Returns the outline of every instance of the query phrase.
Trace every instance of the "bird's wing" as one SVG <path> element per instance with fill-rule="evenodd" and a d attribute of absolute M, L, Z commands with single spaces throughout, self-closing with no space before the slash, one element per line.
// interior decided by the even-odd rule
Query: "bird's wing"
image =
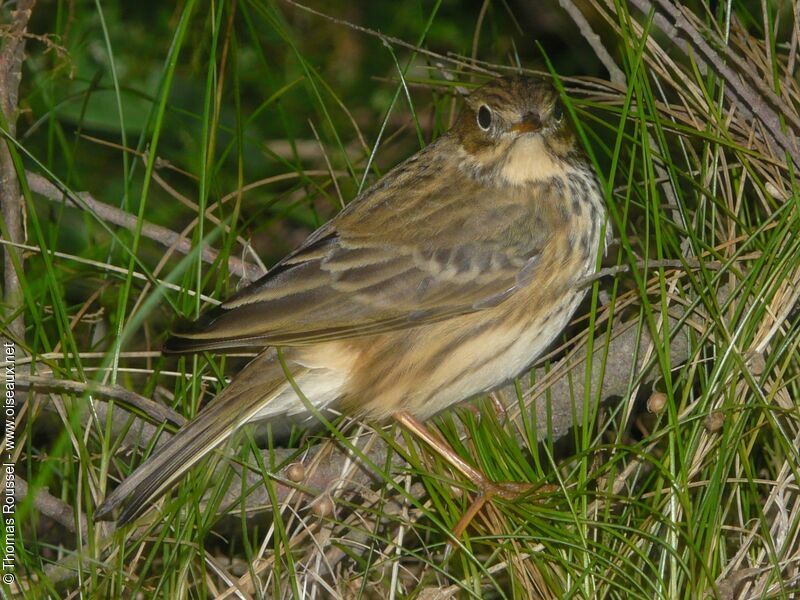
<path fill-rule="evenodd" d="M 493 191 L 457 172 L 449 173 L 428 164 L 425 169 L 415 168 L 414 162 L 425 158 L 417 156 L 393 171 L 325 226 L 310 236 L 306 243 L 253 284 L 199 319 L 190 330 L 175 333 L 165 347 L 165 351 L 184 352 L 274 344 L 291 345 L 354 337 L 410 327 L 484 309 L 498 304 L 531 279 L 552 227 L 544 226 L 543 218 L 552 202 L 540 202 L 538 197 L 553 192 L 545 189 Z"/>

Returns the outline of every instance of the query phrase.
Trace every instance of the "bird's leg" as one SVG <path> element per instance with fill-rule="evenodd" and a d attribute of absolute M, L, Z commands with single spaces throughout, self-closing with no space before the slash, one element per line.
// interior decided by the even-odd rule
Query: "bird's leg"
<path fill-rule="evenodd" d="M 501 424 L 508 420 L 508 416 L 506 403 L 501 399 L 503 394 L 501 390 L 497 390 L 489 393 L 488 395 L 498 419 Z"/>
<path fill-rule="evenodd" d="M 501 391 L 499 390 L 488 393 L 488 397 L 491 403 L 495 413 L 500 423 L 507 421 L 507 411 L 505 403 L 501 399 Z M 463 406 L 472 413 L 478 421 L 481 417 L 480 408 L 473 403 L 467 403 Z"/>
<path fill-rule="evenodd" d="M 508 500 L 512 500 L 533 488 L 533 484 L 512 482 L 496 483 L 488 479 L 485 474 L 471 465 L 458 455 L 444 439 L 434 433 L 416 418 L 406 411 L 398 411 L 393 414 L 393 418 L 413 434 L 424 441 L 427 445 L 477 486 L 480 491 L 479 495 L 461 519 L 454 529 L 454 534 L 458 537 L 484 505 L 495 495 Z"/>

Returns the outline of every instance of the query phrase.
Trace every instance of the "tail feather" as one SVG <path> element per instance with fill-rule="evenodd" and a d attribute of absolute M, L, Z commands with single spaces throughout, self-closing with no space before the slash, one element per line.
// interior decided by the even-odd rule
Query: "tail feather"
<path fill-rule="evenodd" d="M 228 387 L 222 392 L 190 422 L 182 428 L 110 494 L 95 512 L 95 520 L 113 520 L 118 509 L 122 507 L 116 519 L 120 525 L 139 517 L 178 480 L 183 474 L 224 441 L 238 428 L 245 423 L 268 412 L 267 405 L 289 386 L 273 350 L 267 350 L 248 364 Z M 295 378 L 302 373 L 294 373 Z"/>

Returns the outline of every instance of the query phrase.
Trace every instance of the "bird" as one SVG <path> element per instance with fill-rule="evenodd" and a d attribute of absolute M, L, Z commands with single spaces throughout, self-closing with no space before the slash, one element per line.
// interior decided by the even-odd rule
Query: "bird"
<path fill-rule="evenodd" d="M 314 410 L 334 409 L 358 418 L 384 422 L 395 418 L 442 454 L 454 467 L 484 487 L 503 492 L 426 428 L 423 421 L 457 403 L 495 389 L 529 368 L 563 330 L 586 294 L 582 281 L 595 271 L 611 235 L 601 185 L 551 82 L 516 74 L 490 80 L 467 95 L 452 129 L 389 171 L 260 278 L 186 327 L 174 331 L 163 347 L 165 353 L 227 352 L 245 349 L 258 353 L 213 400 L 113 490 L 96 510 L 95 519 L 128 523 L 143 514 L 191 468 L 248 422 L 308 414 L 310 402 Z"/>

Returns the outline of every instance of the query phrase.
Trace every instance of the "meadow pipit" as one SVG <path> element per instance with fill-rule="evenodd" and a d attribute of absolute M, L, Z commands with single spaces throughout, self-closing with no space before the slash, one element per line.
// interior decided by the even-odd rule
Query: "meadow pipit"
<path fill-rule="evenodd" d="M 550 344 L 568 322 L 586 292 L 577 282 L 594 271 L 598 256 L 605 248 L 606 215 L 598 182 L 569 125 L 553 87 L 521 76 L 494 80 L 473 92 L 452 130 L 389 172 L 260 279 L 199 319 L 191 330 L 178 332 L 166 342 L 165 351 L 177 353 L 257 348 L 259 353 L 215 399 L 111 493 L 95 514 L 108 519 L 121 506 L 120 523 L 136 517 L 178 480 L 181 475 L 248 421 L 303 413 L 307 410 L 285 375 L 275 347 L 281 347 L 284 361 L 303 394 L 317 409 L 334 408 L 358 416 L 380 420 L 395 416 L 439 447 L 455 467 L 485 486 L 481 473 L 442 446 L 416 419 L 425 419 L 455 403 L 495 388 L 523 371 Z"/>

